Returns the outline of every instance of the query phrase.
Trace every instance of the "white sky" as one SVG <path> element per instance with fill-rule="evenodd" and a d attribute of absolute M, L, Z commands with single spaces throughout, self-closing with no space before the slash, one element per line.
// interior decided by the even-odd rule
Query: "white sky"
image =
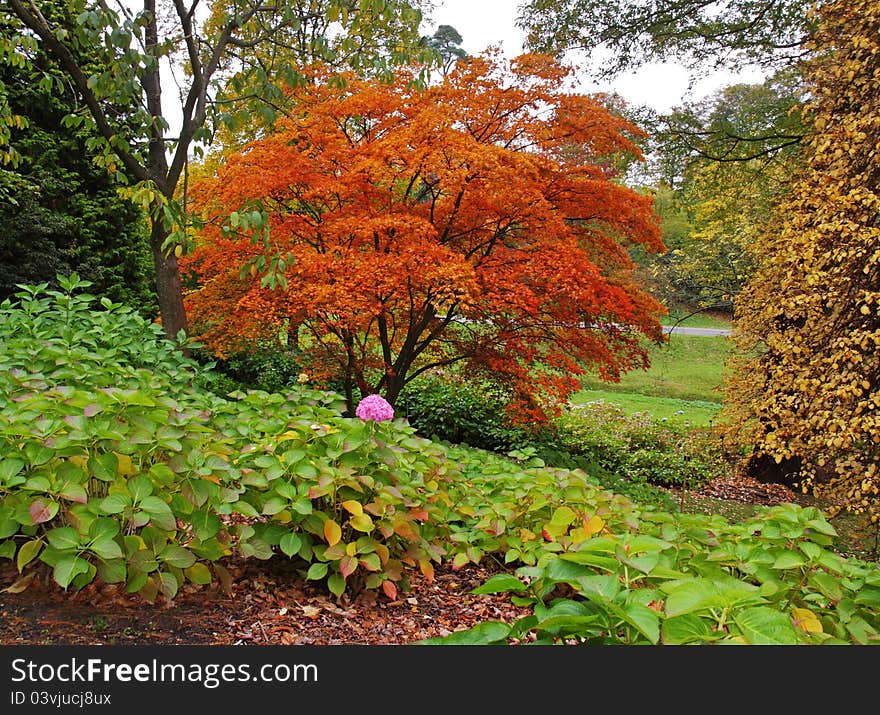
<path fill-rule="evenodd" d="M 524 33 L 514 26 L 519 3 L 515 0 L 435 0 L 435 9 L 432 14 L 433 23 L 427 23 L 427 34 L 431 34 L 439 24 L 452 25 L 462 37 L 462 47 L 470 54 L 479 54 L 490 45 L 499 45 L 506 56 L 513 57 L 523 51 Z M 601 86 L 584 81 L 579 88 L 586 92 L 599 91 L 615 91 L 631 104 L 646 104 L 663 113 L 682 103 L 688 90 L 688 73 L 683 67 L 670 63 L 645 65 L 636 72 L 620 76 L 611 84 Z M 710 74 L 696 83 L 690 98 L 699 99 L 726 85 L 738 82 L 760 82 L 764 78 L 760 72 L 747 70 L 736 75 L 725 73 Z"/>

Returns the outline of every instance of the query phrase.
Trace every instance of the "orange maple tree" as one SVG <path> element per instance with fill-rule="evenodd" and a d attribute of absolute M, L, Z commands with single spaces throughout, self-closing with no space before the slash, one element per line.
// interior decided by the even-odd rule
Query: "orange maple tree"
<path fill-rule="evenodd" d="M 361 394 L 382 393 L 393 405 L 406 383 L 426 371 L 459 363 L 509 387 L 525 417 L 539 417 L 579 387 L 577 376 L 590 369 L 613 381 L 625 370 L 648 366 L 643 337 L 664 340 L 657 318 L 664 309 L 633 282 L 628 248 L 638 243 L 653 251 L 664 251 L 650 198 L 616 181 L 614 167 L 640 155 L 634 140 L 640 131 L 607 108 L 603 97 L 568 93 L 564 89 L 569 70 L 546 56 L 526 55 L 507 61 L 490 52 L 462 63 L 438 85 L 416 88 L 413 74 L 401 71 L 391 84 L 348 77 L 342 82 L 319 81 L 289 90 L 293 114 L 278 124 L 275 132 L 248 144 L 193 190 L 205 224 L 184 264 L 198 286 L 185 299 L 191 323 L 201 340 L 221 357 L 245 350 L 257 340 L 297 340 L 312 370 L 342 382 L 351 409 Z"/>

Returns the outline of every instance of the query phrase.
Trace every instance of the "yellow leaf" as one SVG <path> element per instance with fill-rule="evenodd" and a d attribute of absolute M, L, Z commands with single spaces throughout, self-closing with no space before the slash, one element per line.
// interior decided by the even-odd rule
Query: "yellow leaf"
<path fill-rule="evenodd" d="M 572 544 L 578 544 L 587 540 L 591 538 L 592 534 L 593 533 L 584 528 L 575 528 L 570 531 L 569 536 L 571 540 Z"/>
<path fill-rule="evenodd" d="M 419 567 L 422 573 L 425 577 L 429 583 L 433 582 L 434 576 L 434 570 L 433 566 L 430 561 L 426 559 L 421 559 L 423 560 L 419 560 Z"/>
<path fill-rule="evenodd" d="M 362 532 L 369 532 L 373 530 L 374 524 L 371 518 L 367 514 L 361 513 L 353 516 L 350 520 L 351 526 L 355 529 Z"/>
<path fill-rule="evenodd" d="M 348 500 L 340 504 L 344 509 L 353 515 L 357 516 L 363 514 L 363 507 L 358 501 L 354 500 Z"/>
<path fill-rule="evenodd" d="M 114 452 L 118 461 L 118 473 L 123 476 L 131 476 L 137 474 L 138 470 L 134 466 L 131 458 L 127 455 L 116 452 Z"/>
<path fill-rule="evenodd" d="M 584 520 L 584 530 L 590 535 L 598 533 L 604 528 L 605 522 L 600 516 L 594 516 L 589 519 L 588 520 L 585 515 Z"/>
<path fill-rule="evenodd" d="M 793 608 L 792 613 L 795 626 L 808 633 L 822 633 L 823 629 L 822 625 L 817 616 L 808 609 L 802 608 Z"/>
<path fill-rule="evenodd" d="M 354 557 L 357 553 L 357 547 L 356 543 L 352 542 L 347 544 L 345 550 L 347 555 Z"/>
<path fill-rule="evenodd" d="M 341 527 L 334 521 L 329 519 L 324 523 L 323 532 L 328 545 L 332 546 L 339 542 L 341 538 Z"/>

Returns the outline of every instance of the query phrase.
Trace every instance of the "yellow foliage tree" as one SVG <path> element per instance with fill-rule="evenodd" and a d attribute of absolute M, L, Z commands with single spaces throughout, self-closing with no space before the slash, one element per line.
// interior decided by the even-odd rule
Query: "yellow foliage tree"
<path fill-rule="evenodd" d="M 740 445 L 753 445 L 757 454 L 800 464 L 798 480 L 804 491 L 830 498 L 837 508 L 870 513 L 875 523 L 880 515 L 880 344 L 880 118 L 880 5 L 874 0 L 836 0 L 818 10 L 819 29 L 811 40 L 806 74 L 809 84 L 806 119 L 812 130 L 807 147 L 808 164 L 794 182 L 791 198 L 781 207 L 781 230 L 763 233 L 756 250 L 763 263 L 737 302 L 735 323 L 740 356 L 731 364 L 727 406 L 732 438 Z"/>

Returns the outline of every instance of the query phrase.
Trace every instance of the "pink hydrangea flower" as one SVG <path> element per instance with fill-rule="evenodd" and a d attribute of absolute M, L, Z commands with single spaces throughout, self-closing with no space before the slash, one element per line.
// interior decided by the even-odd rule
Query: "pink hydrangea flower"
<path fill-rule="evenodd" d="M 373 394 L 362 399 L 356 409 L 356 416 L 364 420 L 370 420 L 378 422 L 383 421 L 394 419 L 394 409 L 381 395 Z"/>

